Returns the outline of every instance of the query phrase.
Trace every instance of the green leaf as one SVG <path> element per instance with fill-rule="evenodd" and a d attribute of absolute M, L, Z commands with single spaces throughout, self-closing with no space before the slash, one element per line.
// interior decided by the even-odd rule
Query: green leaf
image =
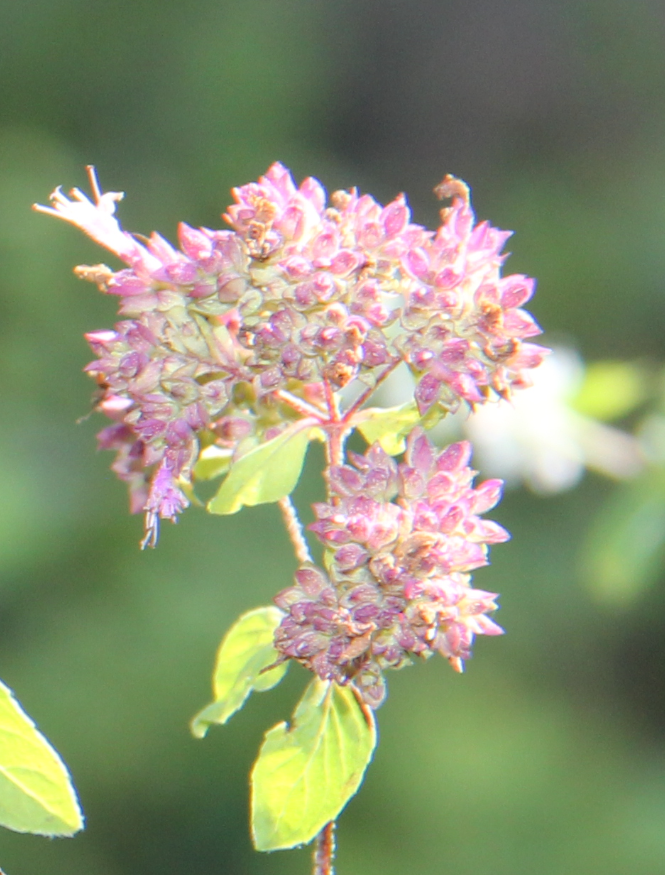
<path fill-rule="evenodd" d="M 0 682 L 0 825 L 19 832 L 27 832 L 50 836 L 71 836 L 83 827 L 83 821 L 77 798 L 67 770 L 59 756 L 21 708 L 10 689 Z"/>
<path fill-rule="evenodd" d="M 389 408 L 369 408 L 360 412 L 357 426 L 365 439 L 370 445 L 378 441 L 384 451 L 390 455 L 397 455 L 403 452 L 405 448 L 405 436 L 419 423 L 421 418 L 415 403 L 412 401 L 397 407 Z"/>
<path fill-rule="evenodd" d="M 193 472 L 195 480 L 208 480 L 213 479 L 227 472 L 231 462 L 232 450 L 218 447 L 213 444 L 203 449 L 200 453 L 197 461 L 194 466 Z"/>
<path fill-rule="evenodd" d="M 208 512 L 218 514 L 231 514 L 236 512 L 244 505 L 250 506 L 277 501 L 291 493 L 297 484 L 303 466 L 313 420 L 300 420 L 272 439 L 250 451 L 233 463 L 228 474 L 216 495 L 207 505 Z"/>
<path fill-rule="evenodd" d="M 644 368 L 634 363 L 615 361 L 595 362 L 587 367 L 582 385 L 571 401 L 571 406 L 578 412 L 596 419 L 607 421 L 625 416 L 645 401 L 650 391 L 648 375 Z"/>
<path fill-rule="evenodd" d="M 242 707 L 252 691 L 266 691 L 275 686 L 285 674 L 288 662 L 262 673 L 262 670 L 276 661 L 279 655 L 273 646 L 274 632 L 283 617 L 282 611 L 272 606 L 255 609 L 241 616 L 225 636 L 218 650 L 213 678 L 213 702 L 196 715 L 191 722 L 192 733 L 199 738 L 203 738 L 212 724 L 223 724 Z"/>
<path fill-rule="evenodd" d="M 328 822 L 335 819 L 350 798 L 358 790 L 376 744 L 376 728 L 372 712 L 361 707 L 351 688 L 316 679 L 310 683 L 296 709 L 291 727 L 283 721 L 267 732 L 252 774 L 252 830 L 256 850 L 267 851 L 290 848 L 311 841 Z"/>
<path fill-rule="evenodd" d="M 665 556 L 665 469 L 648 469 L 642 477 L 617 489 L 611 498 L 605 502 L 593 523 L 582 553 L 582 574 L 589 588 L 600 601 L 617 606 L 627 603 L 640 595 L 660 574 Z"/>

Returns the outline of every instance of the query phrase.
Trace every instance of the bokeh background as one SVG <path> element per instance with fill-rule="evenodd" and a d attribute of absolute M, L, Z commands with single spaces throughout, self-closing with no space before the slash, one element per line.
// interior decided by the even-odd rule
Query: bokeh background
<path fill-rule="evenodd" d="M 217 227 L 231 187 L 255 179 L 275 159 L 334 188 L 357 185 L 384 201 L 405 190 L 418 222 L 435 224 L 438 206 L 430 191 L 447 171 L 469 180 L 478 216 L 515 231 L 509 268 L 540 278 L 532 310 L 547 330 L 546 341 L 574 346 L 588 359 L 622 359 L 656 363 L 665 356 L 665 8 L 660 0 L 241 0 L 22 0 L 0 0 L 0 672 L 73 771 L 87 817 L 87 830 L 74 839 L 56 841 L 1 832 L 0 865 L 11 875 L 237 875 L 309 872 L 308 849 L 260 856 L 251 849 L 247 823 L 247 774 L 265 728 L 289 715 L 306 675 L 296 669 L 278 690 L 258 696 L 226 727 L 197 742 L 188 734 L 188 719 L 208 701 L 213 654 L 223 633 L 239 612 L 264 603 L 289 581 L 294 563 L 275 508 L 265 506 L 220 519 L 190 509 L 177 528 L 166 526 L 157 551 L 138 552 L 141 520 L 127 516 L 125 489 L 108 470 L 111 456 L 94 452 L 98 417 L 88 418 L 92 388 L 81 370 L 90 357 L 81 332 L 113 324 L 115 303 L 73 278 L 71 265 L 104 260 L 100 251 L 73 229 L 29 210 L 58 184 L 85 186 L 84 164 L 95 163 L 104 188 L 128 192 L 119 212 L 126 228 L 174 237 L 177 220 Z M 460 875 L 656 875 L 665 869 L 665 577 L 658 572 L 628 600 L 604 600 L 579 567 L 590 524 L 614 496 L 617 486 L 591 474 L 573 491 L 548 497 L 511 490 L 495 515 L 514 535 L 477 576 L 478 586 L 501 593 L 505 638 L 480 640 L 465 676 L 455 676 L 441 659 L 394 674 L 380 718 L 381 741 L 364 786 L 340 819 L 339 875 L 437 875 L 448 870 Z M 296 496 L 302 507 L 319 496 L 315 452 Z M 618 566 L 631 557 L 614 551 Z"/>

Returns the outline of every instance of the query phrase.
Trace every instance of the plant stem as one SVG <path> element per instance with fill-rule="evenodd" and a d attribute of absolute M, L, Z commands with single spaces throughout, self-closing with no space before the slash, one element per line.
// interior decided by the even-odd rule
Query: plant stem
<path fill-rule="evenodd" d="M 313 875 L 334 875 L 335 831 L 335 821 L 330 821 L 322 830 L 318 835 L 316 839 L 313 857 Z"/>
<path fill-rule="evenodd" d="M 296 557 L 300 563 L 312 562 L 312 558 L 306 541 L 304 535 L 302 526 L 298 517 L 296 509 L 289 496 L 286 496 L 278 501 L 287 532 L 293 545 L 295 551 Z"/>
<path fill-rule="evenodd" d="M 324 477 L 326 481 L 328 500 L 334 505 L 340 500 L 332 494 L 330 476 L 331 468 L 341 465 L 343 461 L 343 435 L 348 429 L 340 420 L 338 399 L 328 380 L 324 380 L 324 390 L 328 414 L 328 419 L 325 424 L 326 440 L 325 446 L 326 462 Z"/>
<path fill-rule="evenodd" d="M 349 409 L 345 411 L 343 417 L 344 421 L 348 421 L 363 405 L 371 396 L 379 386 L 395 369 L 400 363 L 402 359 L 395 358 L 379 376 L 373 385 L 367 388 L 354 402 Z"/>
<path fill-rule="evenodd" d="M 324 380 L 324 392 L 328 411 L 329 423 L 335 422 L 339 422 L 339 413 L 338 400 L 331 385 L 328 380 Z"/>
<path fill-rule="evenodd" d="M 273 395 L 296 411 L 305 416 L 309 416 L 314 418 L 319 422 L 325 421 L 325 411 L 285 390 L 276 390 Z"/>

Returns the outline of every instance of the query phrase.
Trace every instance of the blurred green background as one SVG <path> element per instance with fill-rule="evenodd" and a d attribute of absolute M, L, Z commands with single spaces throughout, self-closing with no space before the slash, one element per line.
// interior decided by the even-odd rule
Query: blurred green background
<path fill-rule="evenodd" d="M 548 330 L 545 341 L 573 343 L 587 358 L 662 359 L 665 313 L 665 7 L 660 0 L 277 0 L 133 0 L 0 0 L 0 272 L 2 416 L 0 430 L 0 674 L 69 763 L 87 816 L 87 831 L 68 841 L 0 833 L 0 865 L 11 875 L 192 875 L 309 872 L 308 850 L 261 855 L 252 852 L 247 825 L 247 774 L 265 728 L 288 716 L 306 677 L 296 669 L 278 690 L 257 697 L 226 727 L 197 742 L 188 734 L 188 719 L 207 702 L 215 647 L 237 613 L 263 603 L 289 582 L 294 563 L 275 508 L 262 507 L 221 519 L 191 509 L 177 528 L 166 526 L 158 550 L 139 553 L 140 519 L 127 517 L 125 489 L 108 470 L 112 455 L 94 453 L 98 416 L 76 424 L 90 409 L 91 384 L 80 371 L 91 357 L 81 332 L 113 325 L 116 305 L 73 277 L 72 265 L 102 261 L 105 255 L 75 230 L 29 211 L 58 184 L 86 186 L 83 164 L 95 163 L 104 188 L 128 192 L 119 212 L 125 228 L 174 236 L 177 220 L 218 227 L 232 187 L 254 179 L 278 158 L 298 177 L 317 175 L 330 190 L 355 184 L 384 201 L 405 189 L 418 222 L 434 224 L 438 208 L 430 189 L 449 171 L 470 181 L 478 216 L 515 231 L 509 268 L 540 279 L 533 311 Z M 544 499 L 519 490 L 509 493 L 495 515 L 513 534 L 513 541 L 494 550 L 492 567 L 478 572 L 477 586 L 501 592 L 505 638 L 480 640 L 465 676 L 455 676 L 441 659 L 392 675 L 388 702 L 379 713 L 381 741 L 364 786 L 340 819 L 339 875 L 516 875 L 658 875 L 665 865 L 665 579 L 618 608 L 602 603 L 579 573 L 579 554 L 589 524 L 616 487 L 590 474 L 573 492 Z M 319 496 L 315 453 L 296 496 L 302 507 Z"/>

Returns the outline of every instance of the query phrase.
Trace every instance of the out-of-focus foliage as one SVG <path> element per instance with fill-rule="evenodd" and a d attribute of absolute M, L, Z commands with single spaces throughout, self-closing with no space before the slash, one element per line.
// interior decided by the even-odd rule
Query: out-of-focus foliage
<path fill-rule="evenodd" d="M 583 550 L 582 563 L 582 574 L 592 591 L 603 601 L 619 605 L 638 596 L 645 587 L 655 582 L 662 573 L 665 556 L 665 471 L 661 468 L 650 467 L 638 479 L 617 489 L 596 517 Z"/>
<path fill-rule="evenodd" d="M 665 401 L 662 372 L 659 379 L 643 380 L 633 388 L 633 398 L 640 401 L 649 394 L 643 391 L 647 385 L 653 389 L 646 413 L 636 427 L 646 465 L 638 478 L 618 489 L 600 509 L 591 527 L 582 552 L 582 574 L 590 589 L 600 600 L 609 604 L 623 606 L 642 595 L 649 586 L 654 585 L 665 572 L 665 418 L 662 412 Z M 623 402 L 630 400 L 631 390 L 625 384 Z"/>
<path fill-rule="evenodd" d="M 629 414 L 649 397 L 649 372 L 638 364 L 618 361 L 600 361 L 588 366 L 584 375 L 584 379 L 578 391 L 571 401 L 571 406 L 583 415 L 602 420 L 614 420 Z"/>
<path fill-rule="evenodd" d="M 192 740 L 187 721 L 209 694 L 208 681 L 217 643 L 234 618 L 290 583 L 294 563 L 275 508 L 262 506 L 221 518 L 192 509 L 177 528 L 165 527 L 158 551 L 139 553 L 140 520 L 127 517 L 124 490 L 108 469 L 110 456 L 93 452 L 99 421 L 86 420 L 91 389 L 80 371 L 90 356 L 81 333 L 111 325 L 116 306 L 71 276 L 71 264 L 99 261 L 97 249 L 70 229 L 29 212 L 57 183 L 84 184 L 83 164 L 95 162 L 104 187 L 132 192 L 122 207 L 125 226 L 174 238 L 177 220 L 217 227 L 231 186 L 257 177 L 275 158 L 336 188 L 356 183 L 385 199 L 409 190 L 416 221 L 433 224 L 438 207 L 430 188 L 448 171 L 470 181 L 478 216 L 515 230 L 510 269 L 539 277 L 535 308 L 551 342 L 575 347 L 587 360 L 638 361 L 653 373 L 663 353 L 665 314 L 665 177 L 662 156 L 665 133 L 665 11 L 657 0 L 549 4 L 542 2 L 323 2 L 319 0 L 92 3 L 75 0 L 34 0 L 0 6 L 0 362 L 3 406 L 0 428 L 0 607 L 2 674 L 71 768 L 87 815 L 87 831 L 67 842 L 2 833 L 0 858 L 6 871 L 64 875 L 307 872 L 309 855 L 255 855 L 248 833 L 246 776 L 266 725 L 290 716 L 306 676 L 296 669 L 268 696 L 254 696 L 229 725 L 203 743 Z M 652 875 L 665 869 L 665 575 L 655 562 L 650 583 L 612 612 L 580 578 L 579 559 L 591 523 L 620 487 L 589 473 L 575 490 L 544 499 L 520 490 L 507 494 L 500 518 L 514 536 L 483 573 L 483 587 L 503 594 L 498 618 L 509 634 L 489 648 L 482 643 L 463 680 L 434 662 L 396 674 L 381 716 L 381 742 L 359 799 L 352 800 L 340 821 L 339 872 L 369 875 L 453 870 L 460 875 L 506 875 L 518 872 Z M 314 445 L 295 499 L 304 507 L 316 498 L 306 476 L 321 463 Z M 642 412 L 614 424 L 630 432 Z M 612 564 L 630 570 L 630 550 Z"/>

